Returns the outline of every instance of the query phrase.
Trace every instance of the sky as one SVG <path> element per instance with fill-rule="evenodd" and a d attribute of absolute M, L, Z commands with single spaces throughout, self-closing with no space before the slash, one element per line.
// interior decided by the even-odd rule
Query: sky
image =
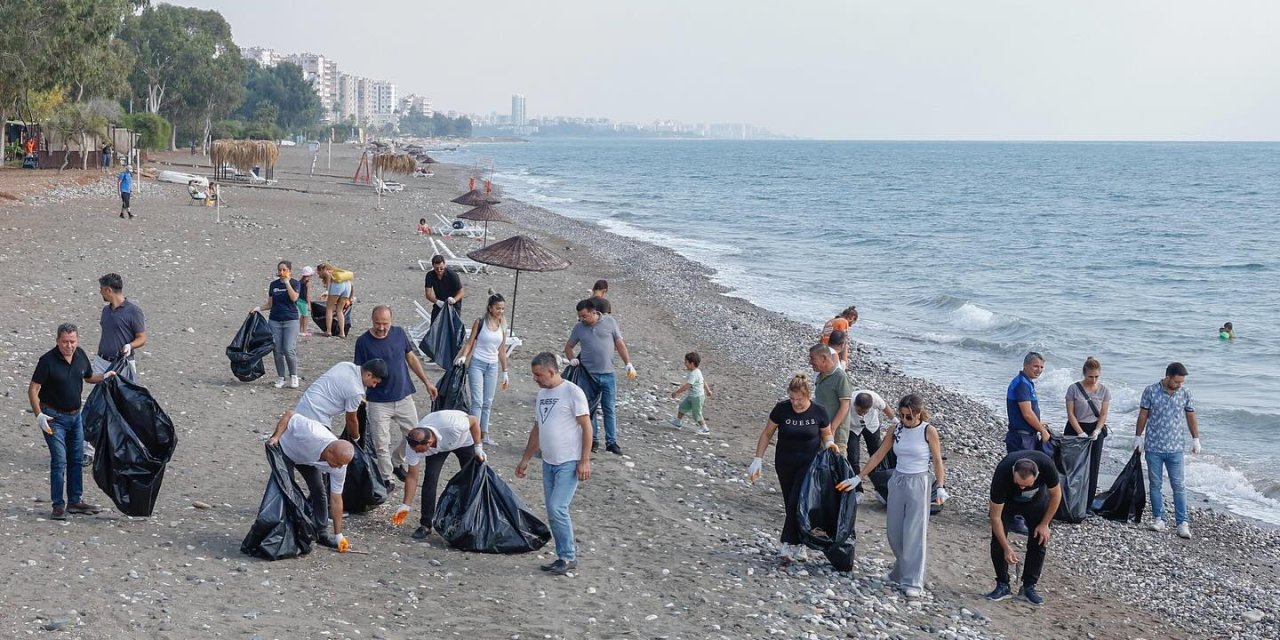
<path fill-rule="evenodd" d="M 239 45 L 321 53 L 337 61 L 340 71 L 395 82 L 399 93 L 431 96 L 436 110 L 509 114 L 512 93 L 526 94 L 528 116 L 566 115 L 604 117 L 617 121 L 745 122 L 799 137 L 830 139 L 967 140 L 1280 140 L 1280 1 L 1023 0 L 794 0 L 785 3 L 756 0 L 545 0 L 536 3 L 501 0 L 473 3 L 408 0 L 179 0 L 172 3 L 216 10 L 225 16 Z"/>

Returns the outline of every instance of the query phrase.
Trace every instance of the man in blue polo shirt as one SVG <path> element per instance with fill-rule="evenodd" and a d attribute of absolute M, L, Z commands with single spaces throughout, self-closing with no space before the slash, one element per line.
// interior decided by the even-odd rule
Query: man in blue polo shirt
<path fill-rule="evenodd" d="M 1147 387 L 1142 394 L 1136 428 L 1135 447 L 1140 453 L 1144 451 L 1148 469 L 1148 482 L 1152 513 L 1151 530 L 1164 531 L 1163 471 L 1167 468 L 1174 497 L 1176 523 L 1179 538 L 1191 539 L 1184 481 L 1184 427 L 1192 436 L 1191 452 L 1197 454 L 1201 451 L 1198 423 L 1190 393 L 1183 385 L 1188 371 L 1179 361 L 1168 365 L 1163 379 Z"/>
<path fill-rule="evenodd" d="M 123 170 L 118 177 L 118 191 L 122 202 L 119 218 L 125 218 L 127 213 L 129 219 L 135 218 L 130 209 L 130 201 L 132 189 L 133 179 L 130 166 L 126 164 Z"/>
<path fill-rule="evenodd" d="M 1044 358 L 1038 353 L 1033 351 L 1026 354 L 1022 370 L 1013 379 L 1007 389 L 1006 399 L 1009 427 L 1005 439 L 1007 453 L 1026 450 L 1039 450 L 1041 444 L 1049 442 L 1051 434 L 1046 426 L 1040 419 L 1040 410 L 1034 382 L 1044 370 Z"/>

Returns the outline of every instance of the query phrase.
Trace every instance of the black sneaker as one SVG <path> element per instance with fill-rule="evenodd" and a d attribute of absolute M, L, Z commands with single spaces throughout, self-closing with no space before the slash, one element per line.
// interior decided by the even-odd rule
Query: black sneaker
<path fill-rule="evenodd" d="M 405 482 L 407 477 L 407 471 L 405 467 L 401 466 L 397 466 L 393 468 L 393 475 L 402 482 Z"/>
<path fill-rule="evenodd" d="M 617 443 L 611 443 L 606 446 L 606 450 L 616 455 L 624 455 L 620 447 Z"/>
<path fill-rule="evenodd" d="M 591 452 L 594 453 L 598 452 L 599 448 L 599 446 L 598 441 L 593 440 L 592 443 L 591 448 Z"/>
<path fill-rule="evenodd" d="M 553 575 L 564 575 L 571 571 L 576 570 L 576 561 L 572 560 L 566 561 L 562 559 L 558 559 L 549 565 L 544 565 L 540 568 Z"/>
<path fill-rule="evenodd" d="M 430 536 L 432 531 L 430 527 L 424 526 L 418 526 L 412 534 L 412 538 L 416 540 L 423 540 Z"/>
<path fill-rule="evenodd" d="M 65 507 L 61 506 L 53 506 L 50 518 L 51 520 L 60 521 L 66 520 L 66 512 Z"/>
<path fill-rule="evenodd" d="M 82 502 L 71 504 L 66 506 L 67 513 L 87 515 L 94 515 L 100 513 L 102 509 L 98 506 Z"/>
<path fill-rule="evenodd" d="M 396 488 L 396 483 L 392 480 L 386 480 L 386 486 L 388 494 L 389 495 L 394 493 Z"/>
<path fill-rule="evenodd" d="M 995 601 L 1000 601 L 1013 597 L 1008 583 L 1001 582 L 997 582 L 995 589 L 985 596 L 988 600 Z"/>
<path fill-rule="evenodd" d="M 1025 585 L 1020 594 L 1030 603 L 1034 605 L 1039 605 L 1043 604 L 1044 600 L 1042 596 L 1040 596 L 1036 590 L 1035 585 Z"/>
<path fill-rule="evenodd" d="M 130 212 L 129 211 L 128 216 L 129 219 L 133 219 L 135 216 Z"/>

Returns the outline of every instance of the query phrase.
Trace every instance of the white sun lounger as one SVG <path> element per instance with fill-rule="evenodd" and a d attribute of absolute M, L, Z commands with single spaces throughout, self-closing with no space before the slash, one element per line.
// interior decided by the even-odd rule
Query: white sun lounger
<path fill-rule="evenodd" d="M 484 229 L 478 226 L 465 224 L 460 228 L 455 228 L 452 221 L 437 212 L 435 215 L 441 224 L 439 229 L 440 235 L 447 237 L 462 236 L 473 239 L 478 239 L 483 237 L 485 233 Z"/>
<path fill-rule="evenodd" d="M 464 256 L 459 256 L 450 249 L 443 239 L 430 238 L 436 249 L 436 253 L 445 257 L 447 266 L 468 274 L 489 273 L 488 265 L 476 261 Z M 423 269 L 431 269 L 427 260 L 427 266 Z"/>

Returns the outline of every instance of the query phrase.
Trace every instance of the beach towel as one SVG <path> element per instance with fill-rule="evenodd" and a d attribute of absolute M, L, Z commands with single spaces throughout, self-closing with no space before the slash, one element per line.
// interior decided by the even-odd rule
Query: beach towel
<path fill-rule="evenodd" d="M 176 435 L 173 423 L 147 389 L 119 376 L 113 376 L 98 385 L 104 388 L 100 409 L 103 415 L 91 418 L 99 423 L 93 463 L 93 475 L 95 482 L 119 510 L 126 515 L 143 517 L 152 515 L 168 462 L 176 449 Z"/>
<path fill-rule="evenodd" d="M 1054 451 L 1053 459 L 1060 477 L 1060 486 L 1062 490 L 1062 499 L 1054 519 L 1073 523 L 1078 523 L 1084 520 L 1088 513 L 1092 496 L 1088 496 L 1089 476 L 1089 463 L 1092 440 L 1086 437 L 1063 437 L 1055 436 L 1051 439 Z"/>
<path fill-rule="evenodd" d="M 1106 519 L 1115 521 L 1140 523 L 1147 499 L 1144 482 L 1141 455 L 1135 450 L 1126 466 L 1116 478 L 1109 490 L 1098 494 L 1093 501 L 1092 507 L 1095 513 Z"/>
<path fill-rule="evenodd" d="M 236 378 L 243 382 L 250 382 L 265 375 L 264 357 L 273 352 L 274 344 L 268 321 L 260 314 L 255 312 L 248 316 L 226 349 L 226 354 L 230 361 L 231 371 Z"/>
<path fill-rule="evenodd" d="M 290 472 L 282 451 L 279 446 L 265 445 L 270 473 L 268 483 L 259 507 L 258 515 L 240 547 L 242 553 L 270 560 L 286 559 L 310 553 L 317 536 L 310 504 Z"/>
<path fill-rule="evenodd" d="M 814 458 L 796 490 L 799 496 L 796 502 L 801 541 L 808 547 L 822 551 L 836 569 L 842 571 L 852 571 L 857 510 L 856 493 L 852 491 L 842 492 L 835 488 L 837 484 L 853 476 L 853 470 L 844 456 L 829 449 L 825 449 Z"/>
<path fill-rule="evenodd" d="M 504 481 L 487 464 L 473 458 L 449 481 L 440 498 L 433 524 L 434 529 L 454 548 L 484 553 L 513 554 L 534 551 L 545 545 L 552 537 L 547 525 L 534 515 Z"/>

